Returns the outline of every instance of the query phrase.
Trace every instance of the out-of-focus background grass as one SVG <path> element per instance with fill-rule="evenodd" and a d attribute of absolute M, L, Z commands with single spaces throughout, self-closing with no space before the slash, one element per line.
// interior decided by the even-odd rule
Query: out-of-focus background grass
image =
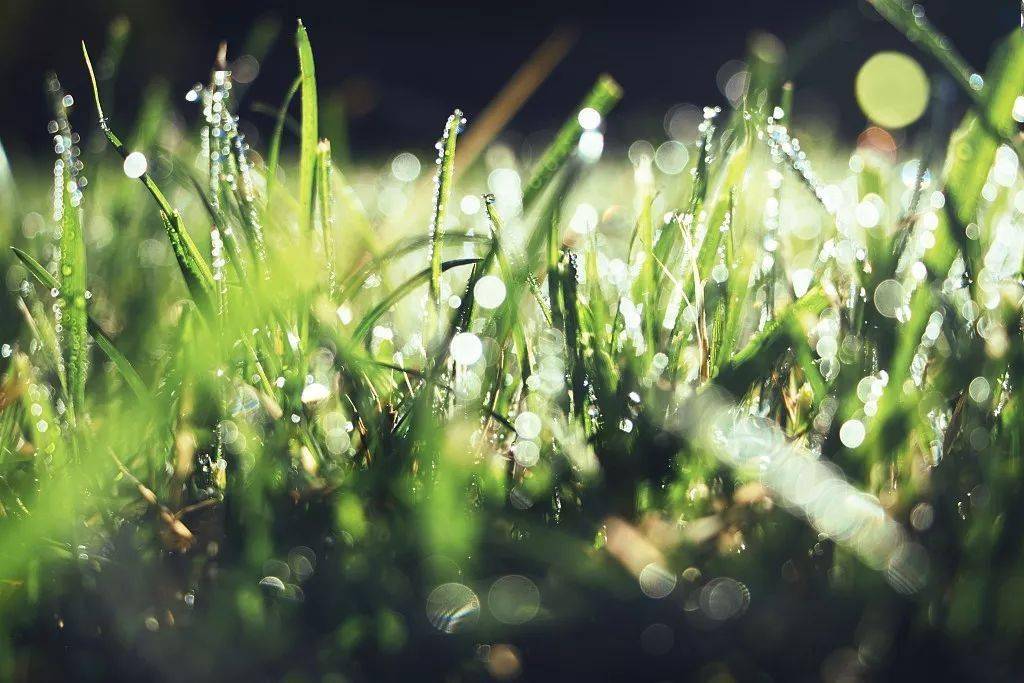
<path fill-rule="evenodd" d="M 132 34 L 117 82 L 117 108 L 128 116 L 139 105 L 138 91 L 154 81 L 165 82 L 176 96 L 207 70 L 218 42 L 226 39 L 234 56 L 251 49 L 254 26 L 289 28 L 297 15 L 317 30 L 318 68 L 326 125 L 332 125 L 331 107 L 344 106 L 351 126 L 350 142 L 356 151 L 391 150 L 434 136 L 433 122 L 444 117 L 455 103 L 469 113 L 478 112 L 540 42 L 559 26 L 575 27 L 581 32 L 575 47 L 514 123 L 516 131 L 539 134 L 559 124 L 561 113 L 575 104 L 572 84 L 589 81 L 596 69 L 612 72 L 630 94 L 612 126 L 637 138 L 660 132 L 668 109 L 681 103 L 702 105 L 724 102 L 717 73 L 731 60 L 743 59 L 749 34 L 757 28 L 777 35 L 791 49 L 791 76 L 800 82 L 796 106 L 826 127 L 855 136 L 866 123 L 853 98 L 852 80 L 858 68 L 874 51 L 907 48 L 905 40 L 859 0 L 728 1 L 547 2 L 516 4 L 389 0 L 381 2 L 243 2 L 94 0 L 90 2 L 9 0 L 0 6 L 0 82 L 6 83 L 8 105 L 0 109 L 0 136 L 11 155 L 49 150 L 45 124 L 51 116 L 43 87 L 45 72 L 55 69 L 72 92 L 85 92 L 86 81 L 78 49 L 79 40 L 103 45 L 112 20 L 122 15 L 130 21 Z M 970 64 L 984 65 L 996 39 L 1018 24 L 1017 8 L 1009 1 L 928 0 L 923 3 L 932 22 L 954 40 Z M 277 40 L 262 63 L 249 100 L 276 104 L 292 78 L 291 45 Z M 454 67 L 438 69 L 439 60 Z"/>

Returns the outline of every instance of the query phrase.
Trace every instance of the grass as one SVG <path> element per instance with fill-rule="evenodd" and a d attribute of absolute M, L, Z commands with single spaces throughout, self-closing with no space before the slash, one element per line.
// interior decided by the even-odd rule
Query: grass
<path fill-rule="evenodd" d="M 961 87 L 966 115 L 952 131 L 937 105 L 896 156 L 864 148 L 837 154 L 831 140 L 802 147 L 784 62 L 753 49 L 748 84 L 730 112 L 706 109 L 684 173 L 664 173 L 649 155 L 603 151 L 603 128 L 623 90 L 602 75 L 536 159 L 472 154 L 469 168 L 457 168 L 462 112 L 446 120 L 433 173 L 407 153 L 384 165 L 339 163 L 319 128 L 313 47 L 304 25 L 296 27 L 297 76 L 277 111 L 265 158 L 247 144 L 234 116 L 240 111 L 223 46 L 208 84 L 188 96 L 199 104 L 197 134 L 181 130 L 154 104 L 132 125 L 102 105 L 113 83 L 98 80 L 83 45 L 95 113 L 53 85 L 57 155 L 54 190 L 34 183 L 6 211 L 0 242 L 11 243 L 0 388 L 0 666 L 5 678 L 185 678 L 244 675 L 302 680 L 513 677 L 731 678 L 927 674 L 1009 677 L 1023 629 L 1021 515 L 1022 213 L 1015 123 L 1024 67 L 1024 38 L 1014 32 L 997 51 L 981 82 L 926 21 L 898 2 L 871 3 Z M 503 122 L 522 103 L 528 72 L 489 118 Z M 296 141 L 285 124 L 295 94 L 302 108 Z M 126 178 L 135 151 L 149 163 Z M 114 155 L 87 144 L 94 134 Z"/>

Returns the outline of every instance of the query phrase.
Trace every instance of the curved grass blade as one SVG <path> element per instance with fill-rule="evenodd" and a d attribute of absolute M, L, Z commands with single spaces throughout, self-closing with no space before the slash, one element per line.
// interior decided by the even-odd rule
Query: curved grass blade
<path fill-rule="evenodd" d="M 266 200 L 264 210 L 264 222 L 266 225 L 269 210 L 277 184 L 277 174 L 282 136 L 289 107 L 302 82 L 302 75 L 295 78 L 285 96 L 276 115 L 275 125 L 269 142 L 266 171 Z"/>
<path fill-rule="evenodd" d="M 209 266 L 203 258 L 187 230 L 180 215 L 170 204 L 148 173 L 144 172 L 139 179 L 151 194 L 159 206 L 161 218 L 187 286 L 191 295 L 201 307 L 209 311 L 210 295 L 213 290 L 213 276 Z M 92 86 L 100 127 L 106 138 L 122 158 L 126 158 L 128 154 L 126 147 L 110 128 L 101 105 L 97 82 L 89 54 L 83 40 L 82 49 Z"/>
<path fill-rule="evenodd" d="M 398 301 L 409 293 L 417 286 L 430 278 L 432 274 L 432 269 L 427 268 L 414 275 L 400 285 L 362 319 L 353 334 L 353 339 L 360 341 L 364 340 L 374 324 Z M 482 259 L 474 257 L 450 260 L 442 263 L 441 268 L 442 272 L 456 267 L 478 263 Z"/>
<path fill-rule="evenodd" d="M 529 57 L 475 120 L 473 129 L 466 137 L 459 151 L 456 177 L 460 176 L 471 168 L 479 156 L 496 137 L 569 52 L 578 37 L 578 30 L 560 27 L 554 31 Z"/>
<path fill-rule="evenodd" d="M 212 310 L 212 298 L 215 291 L 213 273 L 188 233 L 179 212 L 175 210 L 168 214 L 161 209 L 160 215 L 187 287 L 192 297 L 201 308 L 207 311 Z"/>
<path fill-rule="evenodd" d="M 971 272 L 976 276 L 980 271 L 980 245 L 977 240 L 967 239 L 966 229 L 976 218 L 981 202 L 982 190 L 988 180 L 1001 140 L 983 122 L 988 121 L 999 131 L 1008 130 L 1016 125 L 1012 117 L 1016 100 L 1024 90 L 1024 32 L 1017 32 L 1000 45 L 993 58 L 987 74 L 986 96 L 976 112 L 968 115 L 951 138 L 946 176 L 947 205 L 946 214 L 951 220 L 952 236 L 963 253 Z"/>
<path fill-rule="evenodd" d="M 513 281 L 516 276 L 504 250 L 501 245 L 501 235 L 504 229 L 503 222 L 494 205 L 494 195 L 485 195 L 483 199 L 485 208 L 492 234 L 492 240 L 498 243 L 498 256 L 501 269 L 507 280 Z M 542 294 L 539 284 L 533 272 L 527 271 L 526 276 L 526 281 L 533 296 L 547 324 L 552 326 L 553 322 L 550 309 Z M 520 347 L 525 349 L 525 343 Z"/>
<path fill-rule="evenodd" d="M 678 226 L 689 231 L 707 197 L 710 171 L 710 157 L 716 128 L 715 119 L 721 111 L 716 108 L 705 108 L 703 121 L 700 125 L 696 142 L 698 155 L 694 170 L 694 177 L 689 200 L 686 211 L 686 224 Z M 653 250 L 654 257 L 661 263 L 668 263 L 678 230 L 674 219 L 663 226 Z M 743 174 L 746 170 L 747 155 L 743 153 L 748 147 L 741 140 L 730 154 L 726 167 L 726 183 L 733 173 Z M 712 219 L 708 224 L 708 232 L 701 246 L 702 250 L 710 248 L 713 255 L 717 249 L 718 232 L 716 228 L 720 223 L 724 210 L 720 197 L 718 211 L 713 212 Z M 707 271 L 699 270 L 703 274 Z"/>
<path fill-rule="evenodd" d="M 341 288 L 340 301 L 346 301 L 352 298 L 370 276 L 400 258 L 429 245 L 430 236 L 418 235 L 397 242 L 382 251 L 380 256 L 373 258 L 361 263 L 347 275 Z M 455 244 L 474 243 L 485 244 L 489 242 L 489 238 L 482 236 L 453 231 L 447 233 L 442 237 L 445 243 Z"/>
<path fill-rule="evenodd" d="M 980 124 L 985 127 L 990 135 L 1013 147 L 1019 155 L 1024 156 L 1024 146 L 1017 137 L 1012 121 L 1008 123 L 1005 116 L 1012 110 L 1012 99 L 1009 108 L 992 111 L 992 102 L 1000 98 L 991 91 L 991 72 L 982 78 L 953 47 L 951 41 L 934 27 L 927 18 L 922 7 L 918 4 L 903 3 L 898 0 L 869 0 L 872 6 L 891 24 L 910 40 L 942 65 L 972 102 L 978 115 Z M 1024 40 L 1020 30 L 1014 30 L 1007 40 L 1008 44 Z M 1017 81 L 999 81 L 1005 86 L 1021 83 Z"/>

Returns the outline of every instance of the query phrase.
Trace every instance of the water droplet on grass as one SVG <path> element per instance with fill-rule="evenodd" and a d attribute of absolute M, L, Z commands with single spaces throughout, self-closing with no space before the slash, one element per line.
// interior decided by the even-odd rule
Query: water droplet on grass
<path fill-rule="evenodd" d="M 140 178 L 146 172 L 148 165 L 147 159 L 143 153 L 136 151 L 127 155 L 123 163 L 123 169 L 126 176 L 133 179 Z"/>
<path fill-rule="evenodd" d="M 516 416 L 515 425 L 516 431 L 520 439 L 534 439 L 538 437 L 542 428 L 542 423 L 540 418 L 536 413 L 525 411 Z"/>
<path fill-rule="evenodd" d="M 602 118 L 599 112 L 592 108 L 588 107 L 580 110 L 577 118 L 581 127 L 588 131 L 597 129 L 601 124 Z"/>
<path fill-rule="evenodd" d="M 330 396 L 330 391 L 328 387 L 321 383 L 314 382 L 305 386 L 301 395 L 301 401 L 306 404 L 319 402 L 324 400 Z"/>
<path fill-rule="evenodd" d="M 507 291 L 505 284 L 498 276 L 488 275 L 479 279 L 474 287 L 474 296 L 475 300 L 479 306 L 485 309 L 495 309 L 499 307 L 505 299 Z"/>
<path fill-rule="evenodd" d="M 483 353 L 482 343 L 479 337 L 473 333 L 463 332 L 454 336 L 451 343 L 450 348 L 453 359 L 458 363 L 462 365 L 472 365 L 479 361 Z"/>
<path fill-rule="evenodd" d="M 889 318 L 896 318 L 898 313 L 903 306 L 905 293 L 902 285 L 897 281 L 892 279 L 888 279 L 879 284 L 876 288 L 873 295 L 873 302 L 880 314 Z"/>
<path fill-rule="evenodd" d="M 749 589 L 743 584 L 729 577 L 723 577 L 710 580 L 701 590 L 699 601 L 701 609 L 708 617 L 717 621 L 723 621 L 738 616 L 744 612 L 749 604 L 750 596 Z"/>
<path fill-rule="evenodd" d="M 533 467 L 539 461 L 540 455 L 540 450 L 538 446 L 535 442 L 528 440 L 519 440 L 512 447 L 513 456 L 517 464 L 524 468 Z"/>
<path fill-rule="evenodd" d="M 863 443 L 865 436 L 865 428 L 862 421 L 855 419 L 844 422 L 840 429 L 839 437 L 844 446 L 848 448 L 857 448 Z"/>

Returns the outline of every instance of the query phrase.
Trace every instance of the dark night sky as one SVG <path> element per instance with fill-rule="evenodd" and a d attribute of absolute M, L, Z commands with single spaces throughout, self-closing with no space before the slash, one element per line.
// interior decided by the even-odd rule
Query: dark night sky
<path fill-rule="evenodd" d="M 8 95 L 0 112 L 0 139 L 13 154 L 46 150 L 48 113 L 42 85 L 45 72 L 54 68 L 82 103 L 89 97 L 77 43 L 84 36 L 94 53 L 101 52 L 110 19 L 125 14 L 133 24 L 112 119 L 128 124 L 140 88 L 153 78 L 165 79 L 177 95 L 206 75 L 219 39 L 239 47 L 257 18 L 269 16 L 280 18 L 282 30 L 248 98 L 277 104 L 296 70 L 290 38 L 296 15 L 309 27 L 316 57 L 322 98 L 337 90 L 369 92 L 368 108 L 352 120 L 352 144 L 357 152 L 403 145 L 429 145 L 448 112 L 457 105 L 471 115 L 479 111 L 538 43 L 558 25 L 575 25 L 582 32 L 574 49 L 513 123 L 515 128 L 528 131 L 557 124 L 600 71 L 609 71 L 624 84 L 627 96 L 617 115 L 637 135 L 657 128 L 662 113 L 675 102 L 718 103 L 723 99 L 715 84 L 715 73 L 727 59 L 742 58 L 747 38 L 753 29 L 771 30 L 789 46 L 810 45 L 795 74 L 799 91 L 816 92 L 828 100 L 842 130 L 854 133 L 863 122 L 850 91 L 857 67 L 875 50 L 896 48 L 916 53 L 896 32 L 875 18 L 862 0 L 694 1 L 565 2 L 445 4 L 397 0 L 363 4 L 348 2 L 211 2 L 207 0 L 126 1 L 122 0 L 4 0 L 0 9 L 0 70 Z M 993 41 L 1018 25 L 1016 2 L 1009 0 L 922 0 L 930 16 L 977 68 L 983 68 Z M 253 121 L 269 129 L 266 119 L 252 115 Z M 78 114 L 80 126 L 92 109 Z"/>

